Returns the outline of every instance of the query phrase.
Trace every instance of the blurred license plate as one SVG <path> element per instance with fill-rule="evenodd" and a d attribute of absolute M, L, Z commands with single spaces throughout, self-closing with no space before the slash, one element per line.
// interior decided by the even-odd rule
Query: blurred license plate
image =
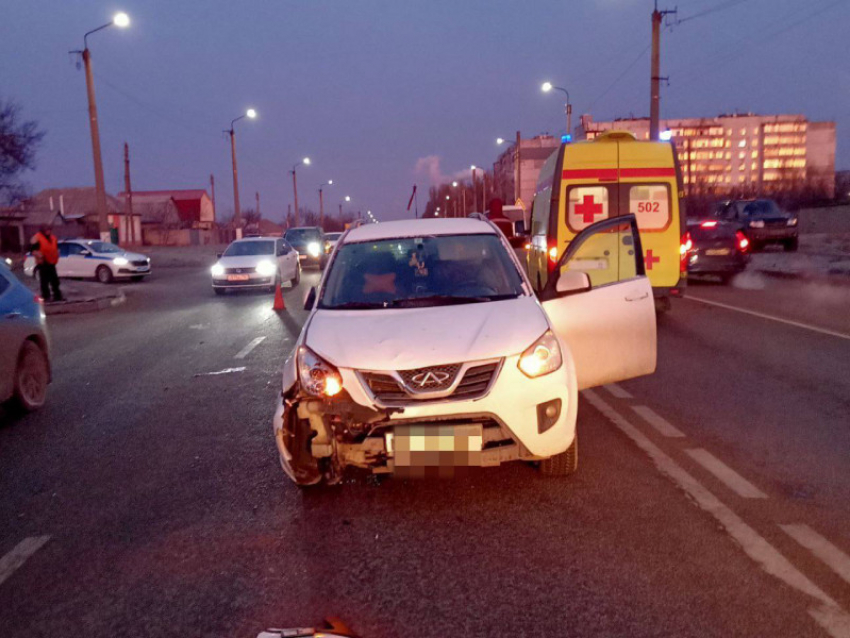
<path fill-rule="evenodd" d="M 710 249 L 706 250 L 706 255 L 711 256 L 715 256 L 726 255 L 730 254 L 730 249 L 726 248 L 720 249 Z"/>
<path fill-rule="evenodd" d="M 248 281 L 251 277 L 247 274 L 237 274 L 235 275 L 228 275 L 227 277 L 227 281 Z"/>
<path fill-rule="evenodd" d="M 478 425 L 416 425 L 412 426 L 397 426 L 394 431 L 385 435 L 387 451 L 394 459 L 394 465 L 404 467 L 473 466 L 481 465 L 481 454 L 483 442 L 482 426 Z"/>

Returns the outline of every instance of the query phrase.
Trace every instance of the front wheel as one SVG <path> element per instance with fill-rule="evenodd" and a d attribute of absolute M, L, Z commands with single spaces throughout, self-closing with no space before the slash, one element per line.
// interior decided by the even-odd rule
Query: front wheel
<path fill-rule="evenodd" d="M 299 285 L 301 277 L 301 270 L 300 263 L 296 265 L 295 273 L 293 277 L 290 281 L 291 287 L 296 287 Z"/>
<path fill-rule="evenodd" d="M 96 273 L 96 278 L 100 283 L 107 284 L 112 282 L 113 278 L 113 274 L 110 268 L 106 265 L 102 265 L 97 268 Z"/>
<path fill-rule="evenodd" d="M 549 476 L 567 476 L 575 473 L 578 467 L 578 435 L 577 431 L 574 440 L 566 451 L 549 458 L 542 460 L 539 467 L 542 474 Z"/>
<path fill-rule="evenodd" d="M 31 341 L 26 341 L 23 345 L 20 352 L 14 380 L 14 401 L 20 409 L 26 412 L 31 412 L 43 406 L 46 400 L 47 388 L 49 381 L 49 369 L 46 355 L 38 345 Z"/>

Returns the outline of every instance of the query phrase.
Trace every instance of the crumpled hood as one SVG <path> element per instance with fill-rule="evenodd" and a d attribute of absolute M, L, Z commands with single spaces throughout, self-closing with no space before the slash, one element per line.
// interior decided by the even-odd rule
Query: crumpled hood
<path fill-rule="evenodd" d="M 502 301 L 424 308 L 373 310 L 317 310 L 307 329 L 305 345 L 338 367 L 372 370 L 406 370 L 436 365 L 502 357 L 521 353 L 548 329 L 548 322 L 542 309 L 532 296 Z"/>
<path fill-rule="evenodd" d="M 274 255 L 255 255 L 253 256 L 233 256 L 220 258 L 217 263 L 221 264 L 224 268 L 239 268 L 256 267 L 260 261 L 267 261 L 274 262 L 276 258 Z"/>

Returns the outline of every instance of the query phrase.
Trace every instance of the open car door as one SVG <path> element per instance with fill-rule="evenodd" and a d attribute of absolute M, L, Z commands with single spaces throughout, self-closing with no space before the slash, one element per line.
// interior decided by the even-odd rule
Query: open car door
<path fill-rule="evenodd" d="M 579 390 L 649 374 L 655 372 L 657 355 L 655 307 L 652 289 L 646 274 L 635 215 L 625 215 L 604 220 L 590 226 L 576 236 L 563 254 L 540 296 L 543 305 L 558 336 L 568 345 L 574 361 Z"/>

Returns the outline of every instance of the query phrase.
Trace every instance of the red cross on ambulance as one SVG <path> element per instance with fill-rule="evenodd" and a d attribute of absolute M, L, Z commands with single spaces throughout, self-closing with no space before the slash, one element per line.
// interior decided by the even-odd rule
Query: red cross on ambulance
<path fill-rule="evenodd" d="M 570 202 L 570 226 L 577 230 L 582 229 L 596 222 L 600 221 L 608 217 L 607 204 L 607 199 L 604 195 L 600 196 L 596 193 L 586 193 L 586 188 L 584 193 L 579 193 L 577 198 Z"/>

